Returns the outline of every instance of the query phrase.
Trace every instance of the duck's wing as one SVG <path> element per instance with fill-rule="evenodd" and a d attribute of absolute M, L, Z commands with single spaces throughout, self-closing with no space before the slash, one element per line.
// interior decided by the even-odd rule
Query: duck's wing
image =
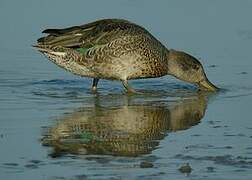
<path fill-rule="evenodd" d="M 38 39 L 38 44 L 43 45 L 60 46 L 70 48 L 87 48 L 91 47 L 95 45 L 100 45 L 108 43 L 122 35 L 126 34 L 130 34 L 134 35 L 137 33 L 145 33 L 150 34 L 145 29 L 137 25 L 125 20 L 119 19 L 103 19 L 83 25 L 79 26 L 75 26 L 63 29 L 47 29 L 42 32 L 50 35 Z"/>

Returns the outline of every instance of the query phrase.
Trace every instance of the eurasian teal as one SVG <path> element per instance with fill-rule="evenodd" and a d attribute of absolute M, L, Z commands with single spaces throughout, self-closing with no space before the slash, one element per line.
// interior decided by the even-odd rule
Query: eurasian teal
<path fill-rule="evenodd" d="M 211 91 L 215 91 L 219 89 L 208 80 L 201 64 L 196 58 L 184 52 L 168 49 L 158 40 L 144 28 L 127 20 L 117 19 L 104 19 L 79 26 L 75 26 L 64 29 L 47 29 L 42 32 L 50 35 L 38 39 L 35 47 L 53 62 L 59 66 L 75 74 L 80 76 L 93 78 L 92 90 L 96 90 L 99 79 L 120 80 L 128 92 L 136 92 L 128 85 L 128 80 L 134 79 L 159 77 L 167 75 L 171 75 L 181 80 L 199 85 L 200 88 Z"/>

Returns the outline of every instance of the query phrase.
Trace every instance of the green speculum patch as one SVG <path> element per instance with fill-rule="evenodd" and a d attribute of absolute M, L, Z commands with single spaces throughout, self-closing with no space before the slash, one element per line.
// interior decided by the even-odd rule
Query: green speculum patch
<path fill-rule="evenodd" d="M 78 51 L 78 52 L 83 54 L 87 52 L 89 49 L 90 48 L 79 48 L 75 50 Z"/>

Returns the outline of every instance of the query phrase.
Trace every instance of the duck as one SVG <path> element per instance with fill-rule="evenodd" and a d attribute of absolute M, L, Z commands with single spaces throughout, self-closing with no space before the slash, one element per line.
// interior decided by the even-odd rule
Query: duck
<path fill-rule="evenodd" d="M 202 65 L 198 59 L 187 53 L 182 51 L 167 48 L 147 30 L 143 27 L 127 20 L 121 19 L 102 19 L 82 25 L 69 27 L 62 29 L 47 29 L 42 32 L 48 35 L 38 39 L 34 47 L 51 61 L 60 67 L 76 75 L 83 77 L 88 77 L 93 79 L 91 90 L 96 92 L 98 84 L 100 79 L 115 80 L 121 81 L 127 93 L 137 93 L 137 91 L 129 85 L 128 80 L 150 78 L 155 78 L 167 75 L 173 76 L 180 80 L 194 84 L 198 86 L 199 90 L 210 91 L 217 91 L 219 88 L 209 81 L 204 70 Z"/>

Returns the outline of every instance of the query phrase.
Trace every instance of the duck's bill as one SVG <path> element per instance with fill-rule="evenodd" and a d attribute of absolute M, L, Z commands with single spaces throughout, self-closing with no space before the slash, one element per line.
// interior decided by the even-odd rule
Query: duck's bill
<path fill-rule="evenodd" d="M 220 89 L 213 84 L 207 79 L 205 79 L 205 80 L 200 82 L 199 85 L 199 86 L 201 90 L 213 91 L 217 91 Z"/>

